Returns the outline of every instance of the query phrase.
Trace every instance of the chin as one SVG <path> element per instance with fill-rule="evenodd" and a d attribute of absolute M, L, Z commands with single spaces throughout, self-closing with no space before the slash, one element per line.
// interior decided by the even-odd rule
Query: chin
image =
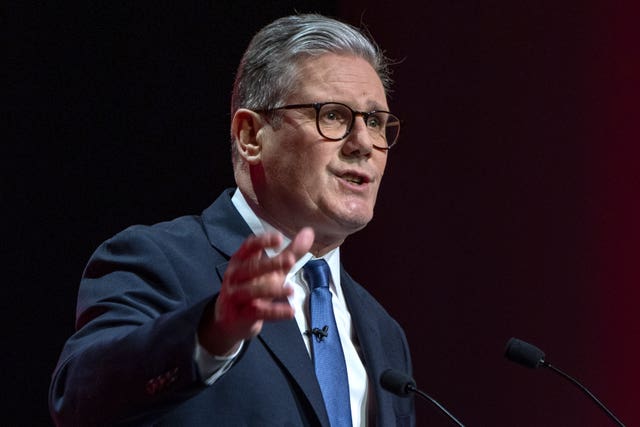
<path fill-rule="evenodd" d="M 362 200 L 352 201 L 354 200 L 335 199 L 320 208 L 324 213 L 322 222 L 329 220 L 324 224 L 328 227 L 326 230 L 335 235 L 340 234 L 346 237 L 351 234 L 364 228 L 369 223 L 373 216 L 373 208 L 372 203 L 366 203 Z"/>
<path fill-rule="evenodd" d="M 337 221 L 345 231 L 346 231 L 350 234 L 365 228 L 372 218 L 373 215 L 371 211 L 366 213 L 356 214 L 352 213 L 348 215 L 343 215 L 338 217 Z"/>

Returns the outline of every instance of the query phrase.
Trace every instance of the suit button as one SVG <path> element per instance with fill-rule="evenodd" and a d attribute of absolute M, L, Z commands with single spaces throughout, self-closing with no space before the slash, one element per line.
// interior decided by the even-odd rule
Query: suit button
<path fill-rule="evenodd" d="M 156 378 L 149 380 L 146 385 L 146 390 L 147 394 L 151 395 L 155 395 L 158 391 L 159 386 L 158 382 Z"/>

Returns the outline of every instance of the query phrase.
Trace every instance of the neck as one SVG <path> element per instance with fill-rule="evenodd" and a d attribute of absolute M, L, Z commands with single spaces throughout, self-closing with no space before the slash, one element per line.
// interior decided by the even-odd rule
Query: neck
<path fill-rule="evenodd" d="M 283 221 L 273 215 L 259 203 L 254 193 L 246 192 L 241 189 L 243 195 L 249 206 L 258 217 L 263 219 L 279 231 L 288 238 L 293 240 L 301 228 L 307 224 L 296 224 L 289 221 Z M 325 233 L 321 230 L 314 228 L 315 236 L 314 242 L 309 251 L 316 257 L 321 257 L 342 244 L 345 239 L 345 236 L 336 236 Z"/>

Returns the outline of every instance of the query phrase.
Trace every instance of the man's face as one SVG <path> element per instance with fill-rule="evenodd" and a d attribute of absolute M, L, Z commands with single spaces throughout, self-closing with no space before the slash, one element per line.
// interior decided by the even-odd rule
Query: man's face
<path fill-rule="evenodd" d="M 351 133 L 344 140 L 332 141 L 322 137 L 317 131 L 314 108 L 283 110 L 281 123 L 276 127 L 266 126 L 259 136 L 262 140 L 261 166 L 262 170 L 258 192 L 260 203 L 270 218 L 287 231 L 294 232 L 305 226 L 314 227 L 317 240 L 328 242 L 341 241 L 350 234 L 361 229 L 371 220 L 377 194 L 387 161 L 387 152 L 373 147 L 373 140 L 366 128 L 361 116 L 356 117 Z M 358 111 L 388 110 L 384 89 L 376 72 L 365 60 L 351 56 L 327 54 L 319 57 L 304 60 L 299 66 L 296 91 L 284 104 L 296 104 L 334 101 L 343 103 Z"/>

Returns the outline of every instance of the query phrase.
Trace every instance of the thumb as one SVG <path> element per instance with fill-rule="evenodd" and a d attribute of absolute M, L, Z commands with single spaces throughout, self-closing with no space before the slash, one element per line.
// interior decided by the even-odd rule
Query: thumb
<path fill-rule="evenodd" d="M 315 237 L 314 230 L 310 227 L 303 227 L 298 233 L 288 247 L 287 250 L 292 252 L 296 260 L 300 259 L 301 257 L 309 251 L 314 241 Z"/>

